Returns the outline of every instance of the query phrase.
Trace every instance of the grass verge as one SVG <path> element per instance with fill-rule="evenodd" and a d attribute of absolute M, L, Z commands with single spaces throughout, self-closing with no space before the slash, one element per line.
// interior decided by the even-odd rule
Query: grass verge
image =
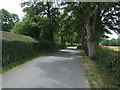
<path fill-rule="evenodd" d="M 115 88 L 119 90 L 119 87 L 116 86 L 112 84 L 112 79 L 111 78 L 112 76 L 108 73 L 103 72 L 101 68 L 99 66 L 99 62 L 98 64 L 96 60 L 91 60 L 85 53 L 85 51 L 81 50 L 80 49 L 81 59 L 82 60 L 85 71 L 87 77 L 91 88 Z"/>
<path fill-rule="evenodd" d="M 82 60 L 85 71 L 87 77 L 91 88 L 101 88 L 102 87 L 103 89 L 104 83 L 105 82 L 103 82 L 101 73 L 97 67 L 96 63 L 89 58 L 82 49 L 81 51 L 80 49 L 81 59 Z"/>

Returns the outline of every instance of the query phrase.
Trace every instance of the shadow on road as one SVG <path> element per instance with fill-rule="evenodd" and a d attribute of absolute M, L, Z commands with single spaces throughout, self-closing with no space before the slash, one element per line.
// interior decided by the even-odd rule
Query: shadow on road
<path fill-rule="evenodd" d="M 64 59 L 59 59 L 53 62 L 45 62 L 39 63 L 35 66 L 38 68 L 43 69 L 41 70 L 45 71 L 45 73 L 40 75 L 40 77 L 45 78 L 46 78 L 47 76 L 48 80 L 52 80 L 53 81 L 52 84 L 53 85 L 56 87 L 62 86 L 63 87 L 67 87 L 65 86 L 70 87 L 78 87 L 79 85 L 83 86 L 82 85 L 84 86 L 85 85 L 84 81 L 85 81 L 83 77 L 82 79 L 81 76 L 83 76 L 82 73 L 79 73 L 82 71 L 79 66 L 80 64 L 80 63 L 75 57 L 75 61 L 74 58 L 74 56 L 72 59 L 68 59 L 64 60 L 66 59 L 62 60 Z M 79 82 L 82 81 L 81 83 Z M 75 67 L 72 67 L 73 66 Z M 81 78 L 81 81 L 80 79 Z"/>
<path fill-rule="evenodd" d="M 86 83 L 86 78 L 83 76 L 85 76 L 83 70 L 82 65 L 80 61 L 79 55 L 79 51 L 75 50 L 77 49 L 72 47 L 72 48 L 68 47 L 70 48 L 60 50 L 59 52 L 54 53 L 47 55 L 49 58 L 49 60 L 48 60 L 44 62 L 45 61 L 36 64 L 36 67 L 45 72 L 39 75 L 41 76 L 38 76 L 44 78 L 42 79 L 47 79 L 48 81 L 47 80 L 48 84 L 47 82 L 48 86 L 50 83 L 55 87 L 75 87 L 73 88 L 82 87 L 87 87 L 85 83 Z"/>

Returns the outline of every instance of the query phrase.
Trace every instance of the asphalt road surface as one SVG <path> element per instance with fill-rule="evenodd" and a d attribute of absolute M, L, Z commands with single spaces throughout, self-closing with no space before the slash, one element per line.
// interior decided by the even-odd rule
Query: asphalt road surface
<path fill-rule="evenodd" d="M 36 58 L 21 65 L 7 72 L 2 75 L 2 87 L 5 88 L 89 88 L 89 87 L 84 71 L 82 64 L 80 60 L 79 51 L 77 51 L 75 47 L 68 47 L 70 48 L 60 50 L 60 51 L 52 53 Z"/>

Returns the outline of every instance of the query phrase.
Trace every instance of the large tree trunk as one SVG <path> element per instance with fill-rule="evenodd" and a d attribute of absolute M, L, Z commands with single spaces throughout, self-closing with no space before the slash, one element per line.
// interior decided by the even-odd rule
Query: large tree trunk
<path fill-rule="evenodd" d="M 92 35 L 91 31 L 94 30 L 95 26 L 95 19 L 94 19 L 90 17 L 89 16 L 86 20 L 85 24 L 86 26 L 87 39 L 88 53 L 88 54 L 90 58 L 94 58 L 96 55 L 97 42 L 93 40 L 92 39 Z"/>
<path fill-rule="evenodd" d="M 88 49 L 88 53 L 91 58 L 94 58 L 96 55 L 96 50 L 97 42 L 93 42 L 89 40 L 87 40 Z"/>

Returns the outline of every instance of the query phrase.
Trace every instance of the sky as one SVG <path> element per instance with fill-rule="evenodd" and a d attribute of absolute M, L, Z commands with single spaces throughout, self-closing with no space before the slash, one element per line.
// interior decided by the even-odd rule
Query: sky
<path fill-rule="evenodd" d="M 21 9 L 20 3 L 24 1 L 29 1 L 27 0 L 1 0 L 0 3 L 0 9 L 4 8 L 4 10 L 5 8 L 8 12 L 13 13 L 18 15 L 21 20 L 24 15 L 23 11 L 22 13 L 22 7 Z M 110 39 L 114 38 L 118 38 L 118 35 L 112 31 L 110 31 L 114 34 L 109 35 L 111 34 L 105 34 L 110 37 Z"/>
<path fill-rule="evenodd" d="M 18 15 L 21 20 L 24 15 L 23 11 L 22 13 L 22 9 L 20 5 L 20 4 L 22 0 L 1 0 L 0 3 L 0 9 L 4 8 L 4 10 L 5 8 L 8 12 L 13 13 Z"/>

